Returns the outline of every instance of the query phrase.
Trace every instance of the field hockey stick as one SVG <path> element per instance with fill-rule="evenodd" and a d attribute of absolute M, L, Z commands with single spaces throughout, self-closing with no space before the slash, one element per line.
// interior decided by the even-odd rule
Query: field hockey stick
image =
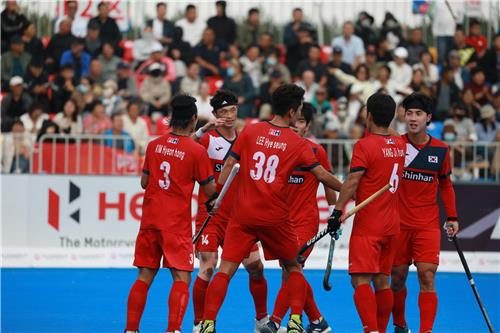
<path fill-rule="evenodd" d="M 484 305 L 480 297 L 478 290 L 474 281 L 467 262 L 461 248 L 458 240 L 456 236 L 454 236 L 450 239 L 454 244 L 468 279 L 470 285 L 472 289 L 478 304 L 484 317 L 490 333 L 496 333 L 493 327 Z"/>
<path fill-rule="evenodd" d="M 296 260 L 300 263 L 304 263 L 306 258 L 303 255 L 306 251 L 321 239 L 325 236 L 331 232 L 327 227 L 322 230 L 316 235 L 307 241 L 300 249 Z M 347 213 L 344 219 L 340 221 L 342 222 L 356 213 L 370 203 L 379 196 L 390 188 L 391 188 L 391 184 L 387 184 L 362 202 Z"/>
<path fill-rule="evenodd" d="M 222 200 L 224 197 L 236 175 L 239 171 L 240 167 L 240 164 L 236 163 L 231 170 L 231 171 L 221 191 L 214 204 L 214 206 L 212 210 L 213 211 L 220 207 Z M 208 224 L 210 220 L 213 215 L 210 211 L 207 217 L 199 230 L 195 235 L 193 238 L 193 244 L 195 244 Z"/>
<path fill-rule="evenodd" d="M 332 267 L 333 255 L 334 255 L 335 241 L 334 237 L 331 237 L 330 242 L 328 258 L 327 264 L 324 276 L 323 282 L 323 286 L 326 291 L 330 291 L 332 289 L 332 285 L 329 281 L 329 279 Z"/>

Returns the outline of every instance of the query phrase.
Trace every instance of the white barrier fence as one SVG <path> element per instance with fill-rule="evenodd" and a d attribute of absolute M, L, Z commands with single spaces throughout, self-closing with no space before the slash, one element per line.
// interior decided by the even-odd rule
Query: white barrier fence
<path fill-rule="evenodd" d="M 0 178 L 2 190 L 1 229 L 1 267 L 132 267 L 132 262 L 136 236 L 139 229 L 143 194 L 138 177 L 124 176 L 87 176 L 5 175 Z M 473 271 L 500 273 L 499 256 L 498 252 L 468 252 L 466 256 Z M 348 269 L 348 242 L 351 232 L 352 220 L 348 220 L 341 239 L 337 242 L 334 263 L 334 269 Z M 307 263 L 307 268 L 325 268 L 329 239 L 324 239 L 316 247 Z M 453 252 L 442 252 L 440 271 L 460 271 L 461 267 L 457 254 Z M 327 210 L 322 186 L 319 187 L 318 197 L 322 218 L 326 218 Z M 197 198 L 193 196 L 192 207 L 193 217 L 196 213 Z M 277 262 L 266 262 L 266 267 L 278 267 Z"/>

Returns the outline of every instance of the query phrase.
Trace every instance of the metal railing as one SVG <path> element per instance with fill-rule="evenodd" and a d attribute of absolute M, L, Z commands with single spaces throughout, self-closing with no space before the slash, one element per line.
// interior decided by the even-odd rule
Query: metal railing
<path fill-rule="evenodd" d="M 2 136 L 2 173 L 67 174 L 117 175 L 130 174 L 140 174 L 143 156 L 139 155 L 133 145 L 132 140 L 129 136 L 113 135 L 90 135 L 86 134 L 75 136 L 52 134 L 43 135 L 37 142 L 30 135 L 8 133 Z M 453 171 L 453 180 L 464 181 L 479 181 L 500 183 L 500 142 L 452 142 L 450 146 L 450 154 Z M 343 180 L 348 175 L 355 140 L 343 140 L 319 139 L 318 143 L 325 148 L 332 166 L 334 174 Z M 22 165 L 24 152 L 13 143 L 19 145 L 20 139 L 26 145 L 29 152 L 29 169 Z M 7 163 L 10 157 L 12 163 Z M 9 170 L 5 168 L 10 165 Z"/>

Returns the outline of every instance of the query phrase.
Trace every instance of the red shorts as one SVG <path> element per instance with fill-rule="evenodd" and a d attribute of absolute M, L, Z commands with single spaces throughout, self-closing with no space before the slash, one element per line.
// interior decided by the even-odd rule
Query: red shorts
<path fill-rule="evenodd" d="M 160 264 L 163 256 L 163 267 L 172 268 L 184 271 L 193 271 L 194 255 L 192 241 L 191 237 L 180 236 L 164 230 L 141 229 L 138 234 L 135 247 L 135 257 L 133 265 L 137 267 L 143 267 L 155 269 L 160 268 Z"/>
<path fill-rule="evenodd" d="M 441 231 L 437 228 L 433 228 L 431 229 L 402 229 L 397 238 L 397 253 L 394 262 L 394 266 L 406 265 L 410 265 L 415 262 L 430 263 L 438 265 L 439 263 L 440 245 Z"/>
<path fill-rule="evenodd" d="M 387 236 L 365 236 L 351 235 L 349 247 L 349 274 L 360 273 L 368 273 L 377 274 L 381 273 L 386 275 L 390 275 L 392 268 L 397 246 L 397 235 Z"/>
<path fill-rule="evenodd" d="M 299 226 L 295 228 L 295 231 L 297 235 L 298 241 L 298 245 L 299 249 L 309 240 L 318 233 L 319 228 L 319 224 L 315 227 L 317 228 L 313 228 L 310 226 Z M 315 246 L 311 246 L 303 255 L 306 259 L 308 258 L 312 251 L 314 247 Z"/>
<path fill-rule="evenodd" d="M 241 224 L 236 221 L 230 221 L 227 228 L 222 255 L 223 260 L 239 263 L 248 256 L 255 244 L 260 240 L 264 253 L 265 260 L 273 260 L 277 259 L 290 261 L 296 258 L 298 251 L 298 240 L 294 231 L 286 222 L 276 226 L 269 226 Z"/>

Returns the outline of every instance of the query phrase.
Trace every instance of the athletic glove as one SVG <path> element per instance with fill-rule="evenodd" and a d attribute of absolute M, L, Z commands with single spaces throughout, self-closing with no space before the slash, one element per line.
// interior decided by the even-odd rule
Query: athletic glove
<path fill-rule="evenodd" d="M 342 211 L 340 210 L 334 209 L 331 215 L 328 219 L 328 232 L 334 237 L 341 228 L 341 221 L 340 219 L 342 215 Z M 336 239 L 340 236 L 341 232 L 339 233 Z"/>
<path fill-rule="evenodd" d="M 211 212 L 215 204 L 216 199 L 218 198 L 219 194 L 218 192 L 214 192 L 216 193 L 212 194 L 204 204 L 205 204 L 208 213 L 210 213 Z"/>

